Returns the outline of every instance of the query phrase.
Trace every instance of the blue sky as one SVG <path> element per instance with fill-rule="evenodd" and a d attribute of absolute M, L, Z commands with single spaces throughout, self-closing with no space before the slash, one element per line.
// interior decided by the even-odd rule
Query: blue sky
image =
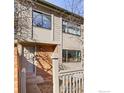
<path fill-rule="evenodd" d="M 45 0 L 47 1 L 61 7 L 70 11 L 72 11 L 72 6 L 73 6 L 74 6 L 73 9 L 74 13 L 81 15 L 84 15 L 84 9 L 83 4 L 84 6 L 84 0 L 82 0 L 82 2 L 80 3 L 76 2 L 80 0 L 77 0 Z M 72 1 L 74 1 L 75 4 L 73 5 L 72 4 Z"/>

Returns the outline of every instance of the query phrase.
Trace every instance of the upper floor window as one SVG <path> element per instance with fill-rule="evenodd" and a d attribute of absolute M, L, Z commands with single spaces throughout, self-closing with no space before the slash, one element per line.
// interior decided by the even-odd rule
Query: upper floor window
<path fill-rule="evenodd" d="M 81 51 L 79 50 L 65 50 L 65 48 L 62 52 L 62 58 L 63 62 L 80 62 L 81 60 Z"/>
<path fill-rule="evenodd" d="M 51 29 L 51 17 L 52 16 L 48 15 L 34 11 L 33 12 L 33 26 L 41 27 L 42 28 Z"/>
<path fill-rule="evenodd" d="M 72 34 L 76 35 L 80 35 L 80 26 L 76 24 L 69 22 L 63 20 L 62 27 L 63 32 Z"/>

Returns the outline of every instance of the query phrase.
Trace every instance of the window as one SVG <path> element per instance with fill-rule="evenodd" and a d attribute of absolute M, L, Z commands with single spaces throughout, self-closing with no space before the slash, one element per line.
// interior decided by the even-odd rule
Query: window
<path fill-rule="evenodd" d="M 48 15 L 34 11 L 33 12 L 33 26 L 41 27 L 42 28 L 51 29 L 51 17 L 52 16 Z"/>
<path fill-rule="evenodd" d="M 76 24 L 70 22 L 64 21 L 62 23 L 62 28 L 63 32 L 72 34 L 76 35 L 80 35 L 80 26 Z"/>
<path fill-rule="evenodd" d="M 68 22 L 64 21 L 63 20 L 62 27 L 63 32 L 67 32 L 67 23 Z"/>
<path fill-rule="evenodd" d="M 66 61 L 66 50 L 63 50 L 62 53 L 62 59 L 65 63 Z"/>
<path fill-rule="evenodd" d="M 23 51 L 23 55 L 22 59 L 24 63 L 25 65 L 26 63 L 26 73 L 29 75 L 35 74 L 35 59 L 34 61 L 35 53 L 35 47 L 24 47 Z"/>
<path fill-rule="evenodd" d="M 81 51 L 79 50 L 65 50 L 65 48 L 62 52 L 62 56 L 64 56 L 62 58 L 63 62 L 80 62 L 81 60 Z"/>
<path fill-rule="evenodd" d="M 47 15 L 43 15 L 43 27 L 48 29 L 51 28 L 51 17 Z"/>
<path fill-rule="evenodd" d="M 42 27 L 42 23 L 43 25 L 42 21 L 43 22 L 42 14 L 35 12 L 33 12 L 33 25 L 35 26 Z"/>

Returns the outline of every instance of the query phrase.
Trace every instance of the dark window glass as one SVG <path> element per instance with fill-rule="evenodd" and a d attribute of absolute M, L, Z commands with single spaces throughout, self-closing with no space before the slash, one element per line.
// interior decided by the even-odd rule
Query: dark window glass
<path fill-rule="evenodd" d="M 43 27 L 46 28 L 50 29 L 51 27 L 51 17 L 46 15 L 43 15 Z"/>
<path fill-rule="evenodd" d="M 62 28 L 63 32 L 67 32 L 67 29 L 65 25 L 63 25 Z"/>
<path fill-rule="evenodd" d="M 67 32 L 67 23 L 68 22 L 64 21 L 63 20 L 62 27 L 63 32 Z"/>
<path fill-rule="evenodd" d="M 33 25 L 39 27 L 46 28 L 47 29 L 51 29 L 51 16 L 41 13 L 33 11 Z"/>
<path fill-rule="evenodd" d="M 63 53 L 63 62 L 80 62 L 81 60 L 81 52 L 78 50 L 63 50 L 62 55 Z"/>
<path fill-rule="evenodd" d="M 43 17 L 42 19 L 42 14 L 35 12 L 33 12 L 33 25 L 35 26 L 42 27 L 42 23 Z"/>
<path fill-rule="evenodd" d="M 77 61 L 81 61 L 81 52 L 80 51 L 76 51 L 76 55 Z"/>
<path fill-rule="evenodd" d="M 66 61 L 66 50 L 63 50 L 62 53 L 63 58 L 62 59 L 65 63 Z"/>
<path fill-rule="evenodd" d="M 77 61 L 76 58 L 76 51 L 68 51 L 68 62 L 72 62 L 75 61 L 73 62 Z"/>

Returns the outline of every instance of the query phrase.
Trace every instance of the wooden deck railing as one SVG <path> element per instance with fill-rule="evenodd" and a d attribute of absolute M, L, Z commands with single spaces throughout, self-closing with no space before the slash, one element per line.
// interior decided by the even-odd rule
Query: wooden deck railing
<path fill-rule="evenodd" d="M 59 87 L 60 85 L 59 93 L 83 93 L 83 70 L 76 70 L 70 71 L 72 70 L 68 71 L 70 70 L 66 71 L 61 71 L 59 74 L 59 84 L 60 82 Z"/>

